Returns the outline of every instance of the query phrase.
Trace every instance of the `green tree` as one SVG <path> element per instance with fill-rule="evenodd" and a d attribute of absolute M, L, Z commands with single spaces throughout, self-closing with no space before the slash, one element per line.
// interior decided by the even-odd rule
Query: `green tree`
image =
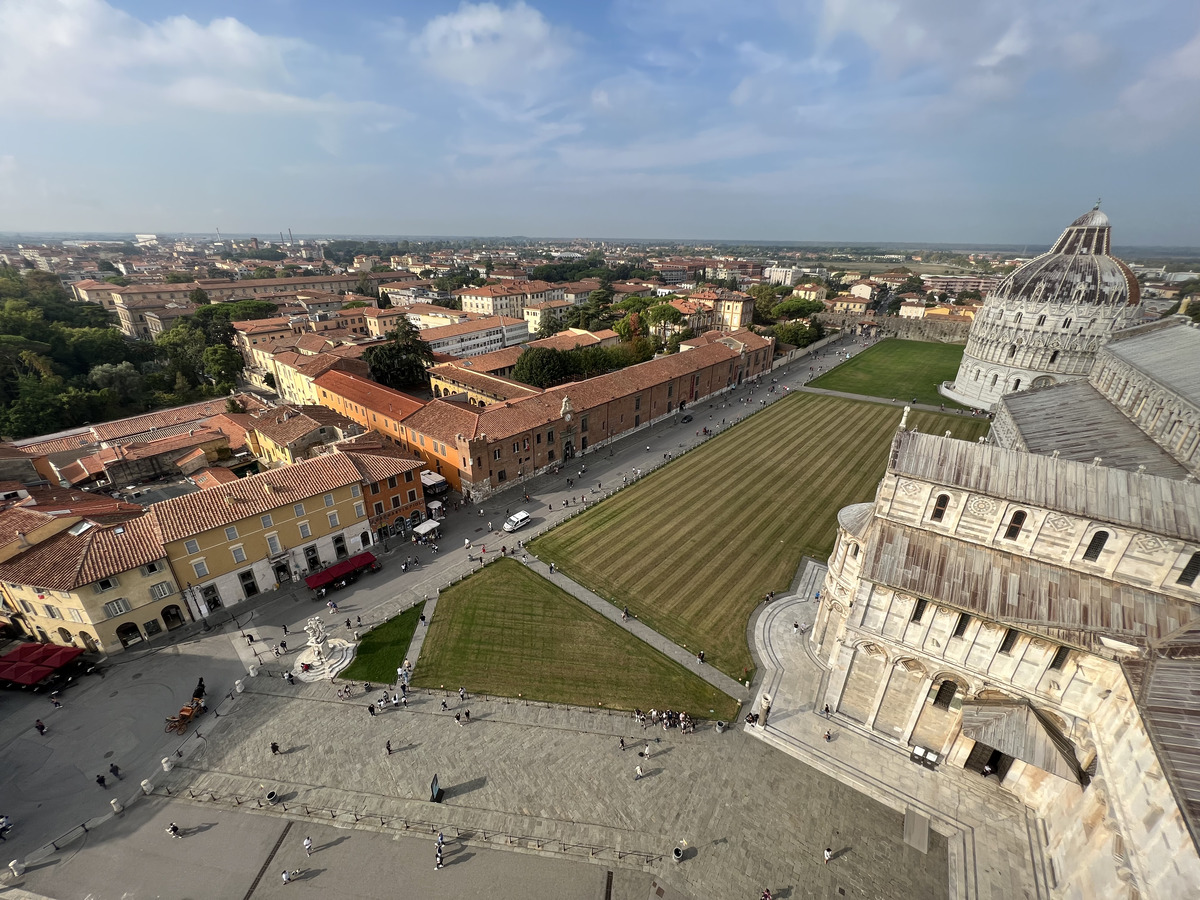
<path fill-rule="evenodd" d="M 119 271 L 112 262 L 106 259 L 98 260 L 97 267 L 100 272 L 110 272 L 115 273 Z"/>
<path fill-rule="evenodd" d="M 540 318 L 539 325 L 536 334 L 539 339 L 545 339 L 557 333 L 559 326 L 559 319 L 548 312 L 544 312 Z"/>
<path fill-rule="evenodd" d="M 206 305 L 210 303 L 210 299 L 208 294 L 203 288 L 197 287 L 191 291 L 188 298 L 190 302 L 196 305 Z"/>
<path fill-rule="evenodd" d="M 550 348 L 532 347 L 526 349 L 518 358 L 511 376 L 514 380 L 536 387 L 545 389 L 568 381 L 572 376 L 574 370 L 564 352 Z"/>
<path fill-rule="evenodd" d="M 359 300 L 353 300 L 343 304 L 343 309 L 351 309 L 367 307 L 368 305 L 365 301 Z"/>
<path fill-rule="evenodd" d="M 193 281 L 193 276 L 187 273 L 177 272 L 172 271 L 165 273 L 164 282 L 170 284 L 175 284 L 188 283 Z"/>
<path fill-rule="evenodd" d="M 203 357 L 206 346 L 205 332 L 194 323 L 188 320 L 182 320 L 171 329 L 159 335 L 154 344 L 163 352 L 169 370 L 176 375 L 176 391 L 179 387 L 179 379 L 182 378 L 185 389 L 197 386 L 203 365 Z"/>
<path fill-rule="evenodd" d="M 88 380 L 101 390 L 110 390 L 122 404 L 142 402 L 146 392 L 145 378 L 132 363 L 126 361 L 119 364 L 106 363 L 94 366 L 89 373 Z"/>
<path fill-rule="evenodd" d="M 637 312 L 630 312 L 612 326 L 624 342 L 631 342 L 637 338 L 648 335 L 648 329 L 643 316 Z"/>
<path fill-rule="evenodd" d="M 254 279 L 274 279 L 277 273 L 275 267 L 263 265 L 255 268 L 250 277 Z"/>
<path fill-rule="evenodd" d="M 367 362 L 372 379 L 393 388 L 428 387 L 427 366 L 433 362 L 433 351 L 429 344 L 421 338 L 419 330 L 407 319 L 402 318 L 397 321 L 396 326 L 387 336 L 387 342 L 370 347 L 361 356 Z"/>
<path fill-rule="evenodd" d="M 799 298 L 794 298 L 778 304 L 774 309 L 775 317 L 785 319 L 793 319 L 807 317 L 824 310 L 825 306 L 823 302 L 814 300 L 806 300 Z"/>
<path fill-rule="evenodd" d="M 129 285 L 130 283 L 129 279 L 122 276 L 109 276 L 104 278 L 104 282 L 124 287 Z"/>
<path fill-rule="evenodd" d="M 241 354 L 228 345 L 216 345 L 205 348 L 202 355 L 202 366 L 203 374 L 213 380 L 215 384 L 234 386 L 237 378 L 244 369 L 244 362 Z"/>
<path fill-rule="evenodd" d="M 370 278 L 368 273 L 361 272 L 357 281 L 357 293 L 364 296 L 378 297 L 378 288 L 376 282 Z"/>

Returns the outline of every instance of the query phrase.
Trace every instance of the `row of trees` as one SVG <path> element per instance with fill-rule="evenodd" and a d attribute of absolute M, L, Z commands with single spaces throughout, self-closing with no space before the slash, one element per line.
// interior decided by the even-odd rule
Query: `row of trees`
<path fill-rule="evenodd" d="M 592 346 L 563 351 L 550 348 L 528 348 L 519 357 L 512 373 L 512 379 L 543 389 L 571 381 L 594 377 L 651 359 L 656 351 L 656 343 L 641 336 L 613 347 Z"/>

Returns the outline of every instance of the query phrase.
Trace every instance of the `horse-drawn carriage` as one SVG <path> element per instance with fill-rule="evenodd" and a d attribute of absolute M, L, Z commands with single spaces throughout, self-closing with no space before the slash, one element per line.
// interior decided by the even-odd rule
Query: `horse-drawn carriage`
<path fill-rule="evenodd" d="M 188 725 L 193 719 L 203 714 L 206 710 L 206 706 L 202 698 L 193 698 L 189 704 L 181 708 L 178 715 L 167 717 L 165 731 L 169 733 L 174 732 L 180 734 L 185 733 Z"/>

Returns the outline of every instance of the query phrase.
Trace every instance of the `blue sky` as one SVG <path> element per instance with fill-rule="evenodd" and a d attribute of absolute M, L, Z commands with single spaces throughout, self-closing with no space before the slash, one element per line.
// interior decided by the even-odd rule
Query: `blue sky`
<path fill-rule="evenodd" d="M 1185 0 L 782 0 L 440 3 L 417 0 L 267 0 L 191 3 L 162 0 L 0 0 L 0 229 L 261 232 L 570 236 L 813 241 L 1046 242 L 1102 195 L 1119 244 L 1200 245 L 1200 178 L 1195 161 L 1200 134 L 1200 3 Z"/>

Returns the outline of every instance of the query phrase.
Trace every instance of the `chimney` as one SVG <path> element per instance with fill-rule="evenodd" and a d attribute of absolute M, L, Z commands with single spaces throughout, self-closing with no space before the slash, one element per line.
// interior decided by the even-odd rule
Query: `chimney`
<path fill-rule="evenodd" d="M 16 536 L 20 543 L 22 549 L 28 549 L 31 545 L 28 541 L 24 532 L 16 531 Z"/>
<path fill-rule="evenodd" d="M 271 494 L 275 493 L 276 488 L 272 483 L 268 482 L 264 482 L 264 490 L 267 494 Z"/>

